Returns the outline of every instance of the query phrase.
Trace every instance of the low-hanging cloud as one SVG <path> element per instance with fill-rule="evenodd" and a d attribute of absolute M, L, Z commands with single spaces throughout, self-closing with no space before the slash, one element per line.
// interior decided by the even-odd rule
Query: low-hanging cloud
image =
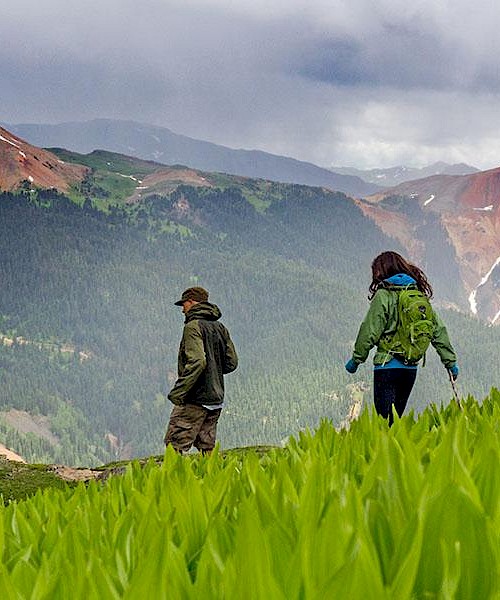
<path fill-rule="evenodd" d="M 294 69 L 303 76 L 336 85 L 348 86 L 356 88 L 362 86 L 400 90 L 468 91 L 483 91 L 499 92 L 500 80 L 498 76 L 498 64 L 494 55 L 478 61 L 475 52 L 471 51 L 468 41 L 456 37 L 448 38 L 435 24 L 411 23 L 392 23 L 382 22 L 375 31 L 369 30 L 361 36 L 343 35 L 337 37 L 327 34 L 321 39 L 312 39 L 309 47 L 301 47 Z"/>
<path fill-rule="evenodd" d="M 176 132 L 236 147 L 258 148 L 327 165 L 387 166 L 404 162 L 418 165 L 432 160 L 465 161 L 484 168 L 496 165 L 499 131 L 497 110 L 500 80 L 496 58 L 500 50 L 496 30 L 500 8 L 486 0 L 476 3 L 473 13 L 465 0 L 425 0 L 403 9 L 400 0 L 350 0 L 283 0 L 234 3 L 227 0 L 89 0 L 82 2 L 55 0 L 9 0 L 0 10 L 0 120 L 6 122 L 56 122 L 103 117 L 131 119 L 166 126 Z"/>

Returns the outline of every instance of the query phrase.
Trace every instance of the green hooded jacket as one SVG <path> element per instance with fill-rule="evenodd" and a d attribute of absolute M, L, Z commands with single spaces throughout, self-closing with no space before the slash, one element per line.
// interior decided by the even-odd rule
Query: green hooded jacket
<path fill-rule="evenodd" d="M 168 396 L 169 400 L 176 405 L 192 404 L 201 405 L 216 405 L 223 403 L 224 393 L 224 386 L 223 375 L 234 371 L 238 364 L 238 358 L 227 328 L 220 322 L 221 312 L 217 306 L 208 302 L 201 302 L 196 304 L 186 313 L 185 324 L 178 354 L 178 378 Z"/>
<path fill-rule="evenodd" d="M 378 347 L 380 340 L 386 336 L 390 337 L 396 331 L 398 320 L 398 292 L 391 289 L 379 288 L 371 301 L 370 307 L 360 327 L 354 347 L 353 358 L 357 363 L 365 362 L 371 349 L 377 345 L 377 351 L 374 357 L 374 365 L 383 365 L 393 358 L 392 356 Z M 457 361 L 457 357 L 449 339 L 447 328 L 434 310 L 435 329 L 431 343 L 436 350 L 445 368 L 450 369 Z"/>

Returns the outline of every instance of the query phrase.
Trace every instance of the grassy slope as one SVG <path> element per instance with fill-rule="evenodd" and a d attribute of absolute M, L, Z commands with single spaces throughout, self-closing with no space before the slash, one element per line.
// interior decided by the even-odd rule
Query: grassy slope
<path fill-rule="evenodd" d="M 50 151 L 57 155 L 61 160 L 71 163 L 84 165 L 96 170 L 111 171 L 120 172 L 125 175 L 144 176 L 157 170 L 162 165 L 151 161 L 146 161 L 123 155 L 105 151 L 97 150 L 89 154 L 85 155 L 58 148 L 51 148 Z"/>

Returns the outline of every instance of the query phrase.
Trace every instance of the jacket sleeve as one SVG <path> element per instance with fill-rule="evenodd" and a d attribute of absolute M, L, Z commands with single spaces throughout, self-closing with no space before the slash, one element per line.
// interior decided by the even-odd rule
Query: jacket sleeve
<path fill-rule="evenodd" d="M 457 356 L 451 344 L 446 327 L 438 314 L 434 310 L 435 320 L 435 327 L 434 336 L 431 343 L 436 350 L 445 368 L 450 369 L 457 361 Z"/>
<path fill-rule="evenodd" d="M 237 368 L 238 364 L 238 357 L 233 343 L 230 337 L 229 333 L 226 328 L 226 351 L 223 364 L 223 373 L 225 374 L 233 372 Z"/>
<path fill-rule="evenodd" d="M 178 375 L 178 378 L 168 396 L 169 399 L 173 404 L 180 405 L 184 404 L 187 395 L 194 386 L 199 377 L 206 367 L 206 356 L 203 342 L 203 338 L 197 321 L 192 321 L 184 326 L 183 337 L 181 343 L 181 348 L 185 355 L 185 362 L 184 367 Z"/>
<path fill-rule="evenodd" d="M 354 346 L 353 358 L 357 363 L 361 363 L 365 362 L 371 349 L 377 345 L 382 335 L 386 330 L 389 318 L 389 291 L 380 288 L 376 293 L 372 300 L 368 311 L 360 327 Z"/>

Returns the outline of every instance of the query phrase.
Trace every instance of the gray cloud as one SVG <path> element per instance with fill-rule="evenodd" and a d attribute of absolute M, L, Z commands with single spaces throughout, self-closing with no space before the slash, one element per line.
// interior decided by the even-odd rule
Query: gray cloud
<path fill-rule="evenodd" d="M 56 122 L 100 117 L 125 118 L 166 126 L 176 132 L 236 147 L 258 148 L 328 165 L 388 166 L 399 163 L 419 164 L 434 160 L 463 160 L 484 168 L 500 165 L 496 155 L 500 133 L 498 114 L 500 80 L 497 59 L 500 43 L 496 34 L 500 8 L 487 0 L 476 2 L 473 14 L 466 0 L 425 0 L 408 7 L 399 0 L 351 0 L 348 4 L 339 0 L 254 0 L 250 3 L 225 0 L 102 0 L 7 0 L 0 9 L 0 120 L 7 122 Z"/>
<path fill-rule="evenodd" d="M 320 43 L 304 55 L 302 65 L 297 69 L 298 73 L 306 77 L 326 82 L 355 88 L 360 86 L 385 87 L 401 90 L 421 89 L 442 90 L 472 88 L 477 81 L 462 79 L 461 72 L 462 58 L 457 50 L 446 47 L 440 39 L 425 32 L 398 30 L 388 30 L 383 42 L 364 43 L 347 39 L 338 41 L 330 40 Z"/>
<path fill-rule="evenodd" d="M 322 39 L 314 39 L 309 48 L 302 48 L 294 69 L 302 76 L 336 85 L 352 87 L 368 86 L 375 88 L 390 88 L 399 90 L 470 91 L 500 91 L 500 81 L 497 62 L 494 56 L 485 61 L 477 62 L 464 40 L 448 39 L 434 26 L 430 25 L 425 30 L 421 23 L 392 23 L 382 22 L 377 32 L 369 32 L 360 39 L 355 37 L 343 37 L 337 38 L 327 35 Z"/>

